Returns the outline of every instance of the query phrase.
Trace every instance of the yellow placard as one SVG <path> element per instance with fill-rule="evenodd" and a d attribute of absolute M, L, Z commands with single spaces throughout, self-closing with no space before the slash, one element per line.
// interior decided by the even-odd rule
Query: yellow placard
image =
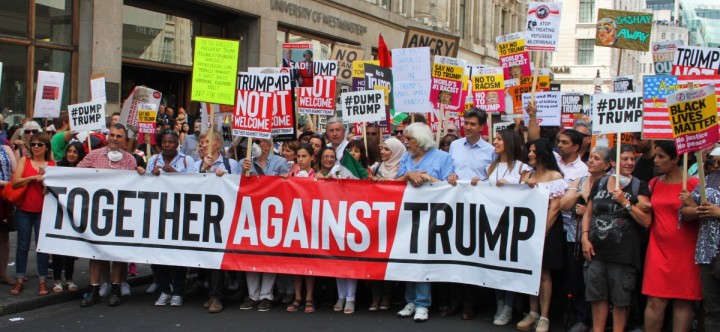
<path fill-rule="evenodd" d="M 472 91 L 497 90 L 505 88 L 504 81 L 504 76 L 502 72 L 497 74 L 484 75 L 472 76 L 473 89 Z"/>
<path fill-rule="evenodd" d="M 155 123 L 156 121 L 156 113 L 158 112 L 151 110 L 138 110 L 138 122 L 143 123 Z"/>
<path fill-rule="evenodd" d="M 433 63 L 433 77 L 445 79 L 457 80 L 461 80 L 464 76 L 464 68 L 459 66 L 454 66 L 445 64 Z"/>
<path fill-rule="evenodd" d="M 370 64 L 374 65 L 379 66 L 380 64 L 379 60 L 363 60 L 361 61 L 353 61 L 352 64 L 352 77 L 355 78 L 360 78 L 364 79 L 365 77 L 364 65 L 366 64 Z"/>
<path fill-rule="evenodd" d="M 498 51 L 500 56 L 505 56 L 520 53 L 524 51 L 525 43 L 524 39 L 515 40 L 501 43 L 500 42 L 497 46 Z"/>
<path fill-rule="evenodd" d="M 710 127 L 717 125 L 717 96 L 713 93 L 701 99 L 697 99 L 681 102 L 674 105 L 670 105 L 669 109 L 673 131 L 674 138 L 684 135 L 700 133 L 705 131 Z"/>
<path fill-rule="evenodd" d="M 237 70 L 239 51 L 239 41 L 199 37 L 195 37 L 195 48 L 193 62 L 193 69 L 191 99 L 194 101 L 206 102 L 227 105 L 235 105 Z"/>

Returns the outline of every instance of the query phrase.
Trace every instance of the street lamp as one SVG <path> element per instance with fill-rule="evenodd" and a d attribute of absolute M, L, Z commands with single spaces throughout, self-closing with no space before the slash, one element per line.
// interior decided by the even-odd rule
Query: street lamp
<path fill-rule="evenodd" d="M 596 94 L 598 93 L 602 93 L 602 90 L 601 85 L 603 84 L 603 80 L 600 76 L 600 72 L 598 68 L 596 76 L 593 80 L 593 83 L 595 87 L 594 93 Z"/>

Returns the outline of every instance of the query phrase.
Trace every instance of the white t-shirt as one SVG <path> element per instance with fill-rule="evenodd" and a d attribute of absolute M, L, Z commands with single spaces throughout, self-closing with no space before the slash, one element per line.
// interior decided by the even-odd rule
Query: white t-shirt
<path fill-rule="evenodd" d="M 487 181 L 493 184 L 496 184 L 498 180 L 504 179 L 510 184 L 519 184 L 521 179 L 522 173 L 532 170 L 532 167 L 520 161 L 515 161 L 514 165 L 512 169 L 508 169 L 508 164 L 505 162 L 498 162 L 495 168 L 492 173 L 488 173 Z M 486 168 L 486 172 L 489 170 L 490 164 Z"/>

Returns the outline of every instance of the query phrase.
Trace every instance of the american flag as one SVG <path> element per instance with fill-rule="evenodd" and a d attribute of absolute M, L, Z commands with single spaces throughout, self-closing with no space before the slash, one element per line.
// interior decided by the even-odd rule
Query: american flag
<path fill-rule="evenodd" d="M 666 101 L 666 96 L 678 91 L 678 78 L 674 76 L 666 76 L 654 75 L 644 77 L 644 101 L 643 124 L 642 134 L 644 139 L 660 139 L 673 140 L 672 129 Z"/>

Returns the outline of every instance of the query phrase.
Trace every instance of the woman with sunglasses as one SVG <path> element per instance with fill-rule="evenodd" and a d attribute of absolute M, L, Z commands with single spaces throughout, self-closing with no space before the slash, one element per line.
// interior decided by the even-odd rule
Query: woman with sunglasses
<path fill-rule="evenodd" d="M 29 140 L 30 151 L 28 155 L 20 159 L 12 181 L 12 187 L 17 188 L 28 185 L 23 202 L 17 208 L 16 215 L 17 231 L 16 272 L 16 283 L 11 291 L 11 295 L 19 295 L 23 290 L 32 233 L 34 228 L 34 237 L 37 244 L 46 187 L 42 184 L 46 166 L 55 166 L 55 162 L 51 159 L 50 138 L 47 134 L 36 133 Z M 45 295 L 49 293 L 45 280 L 48 273 L 48 264 L 49 258 L 47 253 L 37 252 L 37 265 L 39 280 L 38 295 Z"/>
<path fill-rule="evenodd" d="M 25 123 L 21 129 L 20 139 L 13 141 L 13 143 L 15 146 L 15 154 L 16 160 L 22 158 L 20 157 L 27 156 L 30 152 L 30 147 L 28 144 L 31 138 L 36 134 L 42 132 L 42 130 L 38 123 L 34 121 L 29 121 Z"/>
<path fill-rule="evenodd" d="M 695 248 L 694 262 L 699 265 L 704 314 L 704 325 L 706 331 L 720 331 L 720 276 L 713 272 L 713 262 L 716 258 L 720 244 L 720 148 L 716 148 L 710 153 L 706 167 L 706 192 L 707 202 L 701 205 L 700 186 L 695 187 L 692 192 L 682 191 L 679 198 L 684 202 L 680 208 L 682 228 L 691 223 L 699 224 L 699 232 Z"/>
<path fill-rule="evenodd" d="M 449 152 L 450 147 L 451 143 L 459 138 L 459 137 L 453 134 L 446 134 L 441 140 L 439 145 L 440 149 L 441 150 L 445 152 Z"/>

